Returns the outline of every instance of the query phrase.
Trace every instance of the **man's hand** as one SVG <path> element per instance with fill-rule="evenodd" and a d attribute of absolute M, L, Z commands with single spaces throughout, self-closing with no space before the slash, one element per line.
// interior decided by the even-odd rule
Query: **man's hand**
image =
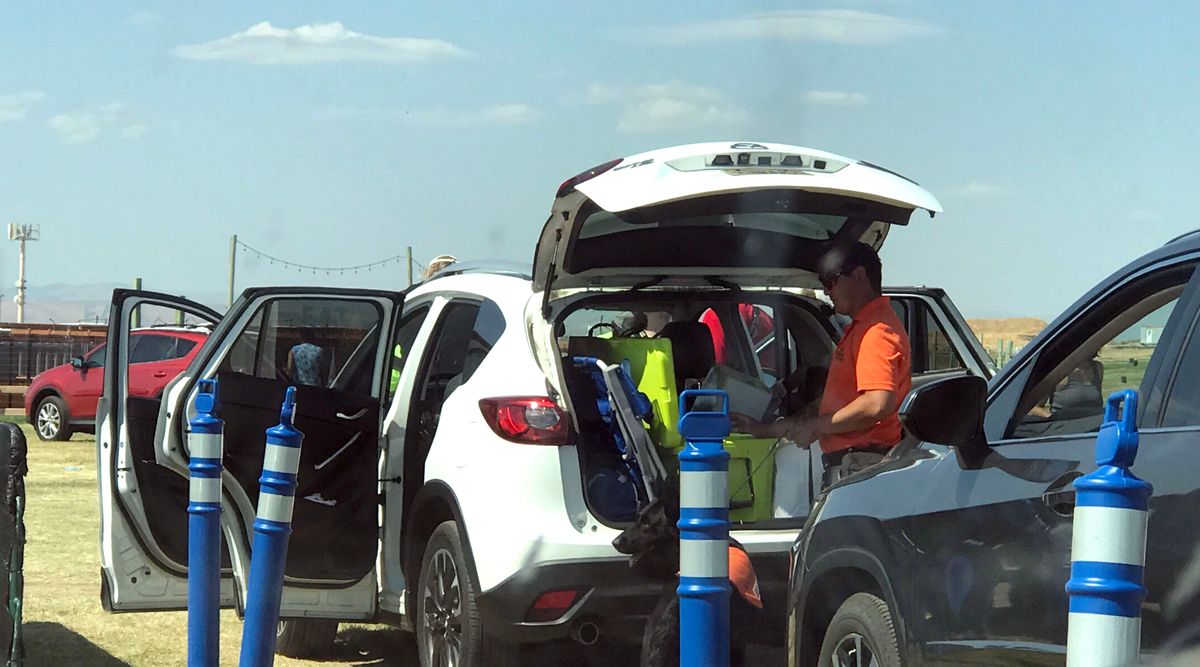
<path fill-rule="evenodd" d="M 795 443 L 802 449 L 806 449 L 818 438 L 819 434 L 814 419 L 803 419 L 795 422 L 788 428 L 784 436 Z"/>

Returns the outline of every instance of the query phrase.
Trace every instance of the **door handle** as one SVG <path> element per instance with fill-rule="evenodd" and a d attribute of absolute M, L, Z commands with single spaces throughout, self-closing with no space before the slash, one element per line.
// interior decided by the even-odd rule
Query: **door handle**
<path fill-rule="evenodd" d="M 362 408 L 357 412 L 352 415 L 349 415 L 339 411 L 335 413 L 337 418 L 345 420 L 355 420 L 363 416 L 368 412 L 368 408 Z"/>
<path fill-rule="evenodd" d="M 1075 507 L 1076 493 L 1072 483 L 1083 474 L 1078 471 L 1071 471 L 1061 476 L 1049 485 L 1042 495 L 1042 502 L 1048 506 L 1051 511 L 1062 516 L 1072 516 Z"/>
<path fill-rule="evenodd" d="M 153 376 L 157 378 L 161 378 L 166 377 L 167 373 L 164 371 L 158 371 L 153 374 Z"/>

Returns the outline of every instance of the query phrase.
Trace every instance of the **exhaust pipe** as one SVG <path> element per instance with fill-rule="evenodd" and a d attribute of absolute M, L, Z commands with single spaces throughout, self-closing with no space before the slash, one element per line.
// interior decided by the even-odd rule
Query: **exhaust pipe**
<path fill-rule="evenodd" d="M 572 640 L 583 646 L 590 646 L 594 645 L 599 641 L 601 634 L 600 628 L 594 621 L 588 620 L 584 620 L 575 623 L 571 628 L 569 633 Z"/>

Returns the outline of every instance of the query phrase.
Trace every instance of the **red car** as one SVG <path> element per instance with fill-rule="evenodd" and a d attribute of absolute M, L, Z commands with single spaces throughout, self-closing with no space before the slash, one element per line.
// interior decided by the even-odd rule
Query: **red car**
<path fill-rule="evenodd" d="M 41 440 L 68 440 L 74 431 L 93 432 L 97 405 L 103 390 L 106 345 L 100 345 L 81 357 L 75 357 L 68 363 L 51 368 L 36 376 L 24 395 L 24 406 L 26 416 Z M 184 327 L 156 327 L 131 331 L 129 393 L 138 396 L 155 396 L 189 364 L 208 336 L 208 329 Z"/>

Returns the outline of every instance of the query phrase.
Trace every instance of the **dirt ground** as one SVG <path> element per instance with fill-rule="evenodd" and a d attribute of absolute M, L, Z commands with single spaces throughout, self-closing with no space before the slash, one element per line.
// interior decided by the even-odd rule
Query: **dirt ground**
<path fill-rule="evenodd" d="M 1048 324 L 1039 318 L 1024 317 L 1017 318 L 971 319 L 966 322 L 987 350 L 994 354 L 998 340 L 1013 341 L 1014 347 L 1019 348 L 1027 343 Z"/>

